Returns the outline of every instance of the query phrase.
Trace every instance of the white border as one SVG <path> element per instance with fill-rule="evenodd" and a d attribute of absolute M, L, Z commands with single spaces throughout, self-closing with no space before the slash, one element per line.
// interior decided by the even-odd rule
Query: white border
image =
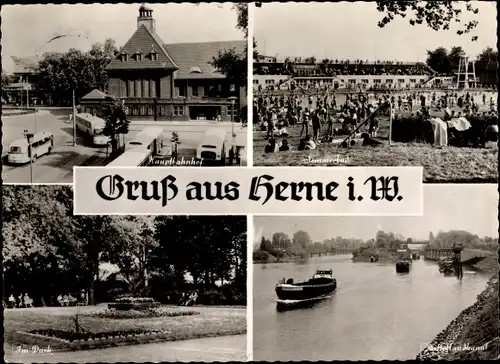
<path fill-rule="evenodd" d="M 247 348 L 247 361 L 253 361 L 253 250 L 254 228 L 254 224 L 253 215 L 249 214 L 247 216 L 247 288 Z"/>
<path fill-rule="evenodd" d="M 253 90 L 253 48 L 254 26 L 254 15 L 255 3 L 248 3 L 248 14 L 247 45 L 247 166 L 252 168 L 253 164 Z"/>

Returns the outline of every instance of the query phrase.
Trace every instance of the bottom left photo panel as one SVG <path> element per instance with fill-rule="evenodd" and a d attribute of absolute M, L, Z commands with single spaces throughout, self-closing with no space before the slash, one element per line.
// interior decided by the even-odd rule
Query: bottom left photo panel
<path fill-rule="evenodd" d="M 4 284 L 4 356 L 6 362 L 26 363 L 78 362 L 247 361 L 247 218 L 243 216 L 73 216 L 73 193 L 71 185 L 4 185 L 2 189 Z"/>

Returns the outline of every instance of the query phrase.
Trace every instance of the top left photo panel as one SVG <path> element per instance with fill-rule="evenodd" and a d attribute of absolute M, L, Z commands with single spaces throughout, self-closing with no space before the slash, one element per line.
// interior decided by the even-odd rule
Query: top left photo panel
<path fill-rule="evenodd" d="M 73 183 L 73 166 L 244 166 L 247 162 L 247 5 L 227 3 L 137 4 L 18 5 L 2 6 L 2 157 L 4 183 Z"/>

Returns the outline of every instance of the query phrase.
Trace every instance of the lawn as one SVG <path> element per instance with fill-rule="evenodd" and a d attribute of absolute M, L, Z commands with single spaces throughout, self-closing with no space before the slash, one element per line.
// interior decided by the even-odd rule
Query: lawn
<path fill-rule="evenodd" d="M 246 334 L 246 309 L 215 308 L 205 307 L 172 307 L 172 311 L 179 311 L 183 310 L 198 311 L 200 315 L 169 317 L 165 316 L 145 319 L 108 319 L 81 315 L 78 322 L 86 330 L 94 333 L 124 330 L 167 330 L 171 340 L 178 340 L 240 334 Z M 13 342 L 15 332 L 20 331 L 28 332 L 32 330 L 48 329 L 65 330 L 74 330 L 72 316 L 77 312 L 87 312 L 98 309 L 94 307 L 49 307 L 47 308 L 8 309 L 4 310 L 4 339 L 11 344 L 17 344 Z"/>
<path fill-rule="evenodd" d="M 320 144 L 316 150 L 304 151 L 297 151 L 301 127 L 297 126 L 288 128 L 291 151 L 264 154 L 264 149 L 267 143 L 266 132 L 254 131 L 253 154 L 253 165 L 258 166 L 394 166 L 424 166 L 424 182 L 429 183 L 496 183 L 498 179 L 498 149 L 446 147 L 435 147 L 429 144 L 419 143 L 393 143 L 390 147 L 387 143 L 376 146 L 366 146 L 358 148 L 340 148 L 333 144 Z M 312 163 L 311 160 L 316 160 L 320 163 Z"/>

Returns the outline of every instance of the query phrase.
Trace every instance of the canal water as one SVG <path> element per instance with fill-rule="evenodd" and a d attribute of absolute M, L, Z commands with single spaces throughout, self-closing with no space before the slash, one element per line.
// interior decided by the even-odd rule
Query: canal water
<path fill-rule="evenodd" d="M 253 359 L 265 361 L 332 360 L 377 360 L 388 359 L 397 360 L 414 359 L 418 353 L 464 309 L 475 302 L 477 296 L 485 287 L 488 276 L 466 270 L 461 282 L 455 277 L 445 277 L 439 273 L 436 263 L 422 260 L 414 261 L 410 274 L 396 274 L 395 264 L 371 263 L 352 263 L 350 254 L 313 258 L 304 263 L 254 264 L 254 314 Z M 328 298 L 309 308 L 277 312 L 274 288 L 279 278 L 294 278 L 295 282 L 310 278 L 317 269 L 332 269 L 337 280 L 337 290 Z"/>

